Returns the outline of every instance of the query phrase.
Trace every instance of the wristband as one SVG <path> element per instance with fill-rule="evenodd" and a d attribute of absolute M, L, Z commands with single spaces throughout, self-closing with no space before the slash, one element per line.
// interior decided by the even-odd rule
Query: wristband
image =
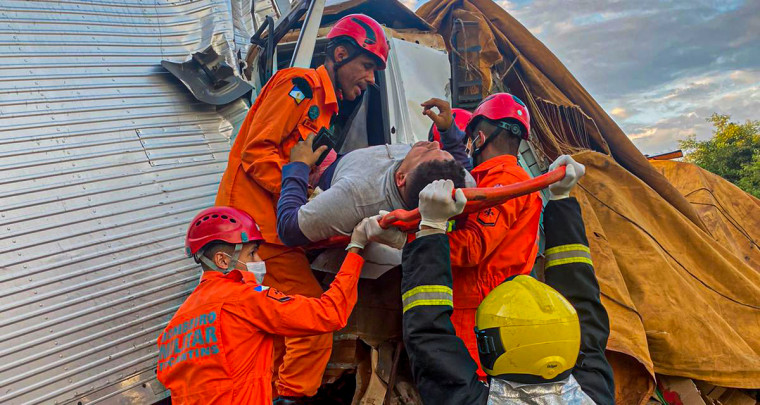
<path fill-rule="evenodd" d="M 549 199 L 552 201 L 560 200 L 562 199 L 569 198 L 570 194 L 569 193 L 557 194 L 550 192 L 549 195 L 550 193 Z"/>
<path fill-rule="evenodd" d="M 448 228 L 448 219 L 441 221 L 434 221 L 423 219 L 422 219 L 420 223 L 420 226 L 424 226 L 423 225 L 427 226 L 431 228 L 439 229 L 445 232 Z"/>
<path fill-rule="evenodd" d="M 415 235 L 415 238 L 419 239 L 420 238 L 431 235 L 436 234 L 446 234 L 446 231 L 440 229 L 434 228 L 436 229 L 426 229 L 418 231 Z"/>
<path fill-rule="evenodd" d="M 357 248 L 361 250 L 365 249 L 364 248 L 364 246 L 356 242 L 353 242 L 353 241 L 349 243 L 345 250 L 348 250 L 352 248 Z"/>

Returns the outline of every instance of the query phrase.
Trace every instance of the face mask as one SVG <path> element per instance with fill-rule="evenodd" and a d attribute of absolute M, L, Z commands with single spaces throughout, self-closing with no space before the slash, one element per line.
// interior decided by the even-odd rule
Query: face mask
<path fill-rule="evenodd" d="M 480 148 L 476 147 L 475 138 L 469 138 L 466 145 L 466 152 L 468 156 L 469 163 L 472 168 L 476 167 L 475 158 L 479 155 L 482 150 L 484 143 L 485 138 L 481 131 L 477 136 L 480 142 L 481 146 Z"/>
<path fill-rule="evenodd" d="M 266 273 L 266 267 L 264 261 L 260 261 L 258 262 L 249 262 L 245 263 L 246 267 L 249 272 L 253 273 L 256 280 L 258 284 L 262 284 L 264 277 Z"/>
<path fill-rule="evenodd" d="M 266 273 L 265 261 L 255 262 L 245 262 L 237 261 L 235 268 L 239 262 L 246 266 L 246 270 L 254 274 L 254 276 L 258 284 L 261 284 Z M 225 255 L 231 258 L 231 256 L 225 253 Z"/>

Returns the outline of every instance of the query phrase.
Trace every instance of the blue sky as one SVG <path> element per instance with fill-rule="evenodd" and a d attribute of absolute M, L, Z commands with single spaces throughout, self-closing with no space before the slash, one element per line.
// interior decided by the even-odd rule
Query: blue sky
<path fill-rule="evenodd" d="M 678 140 L 695 133 L 701 140 L 711 136 L 711 125 L 704 120 L 714 112 L 732 115 L 732 120 L 742 122 L 748 119 L 760 119 L 760 0 L 728 0 L 718 1 L 696 0 L 646 0 L 630 1 L 572 0 L 496 0 L 497 4 L 506 9 L 553 51 L 582 84 L 623 129 L 643 153 L 653 154 L 676 149 Z M 403 0 L 412 9 L 419 7 L 425 1 Z"/>

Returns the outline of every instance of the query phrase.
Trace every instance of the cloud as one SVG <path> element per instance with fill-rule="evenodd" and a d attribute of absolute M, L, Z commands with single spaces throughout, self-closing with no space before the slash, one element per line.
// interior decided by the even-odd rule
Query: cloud
<path fill-rule="evenodd" d="M 636 134 L 629 136 L 643 153 L 650 155 L 654 155 L 673 151 L 678 149 L 678 143 L 672 140 L 684 139 L 692 133 L 688 130 L 672 129 L 663 129 L 655 128 L 648 132 L 644 135 Z M 663 145 L 669 145 L 664 148 Z"/>
<path fill-rule="evenodd" d="M 539 38 L 562 60 L 595 97 L 607 98 L 616 96 L 622 92 L 638 91 L 663 84 L 684 75 L 695 75 L 719 68 L 742 69 L 760 66 L 760 53 L 745 41 L 739 39 L 749 36 L 755 38 L 760 37 L 760 24 L 753 23 L 760 11 L 760 2 L 726 1 L 727 6 L 721 9 L 713 6 L 712 2 L 689 0 L 662 2 L 654 0 L 641 0 L 634 2 L 613 2 L 590 0 L 573 2 L 570 8 L 566 2 L 557 0 L 537 0 L 513 10 L 512 14 L 527 26 L 540 28 Z M 731 46 L 736 41 L 746 45 Z"/>
<path fill-rule="evenodd" d="M 621 127 L 644 153 L 651 154 L 676 149 L 678 140 L 692 133 L 703 139 L 711 136 L 711 125 L 704 120 L 714 112 L 731 115 L 734 122 L 760 118 L 760 54 L 757 44 L 760 33 L 760 0 L 648 0 L 626 1 L 594 0 L 495 0 L 498 4 L 520 21 L 549 48 Z"/>
<path fill-rule="evenodd" d="M 624 119 L 628 117 L 628 113 L 627 113 L 626 109 L 619 107 L 614 107 L 610 112 L 610 113 L 613 117 L 620 118 Z"/>
<path fill-rule="evenodd" d="M 729 76 L 732 80 L 738 83 L 745 84 L 751 84 L 760 82 L 760 72 L 755 71 L 741 70 L 737 70 L 732 72 Z"/>
<path fill-rule="evenodd" d="M 498 5 L 507 11 L 510 12 L 514 11 L 518 6 L 514 3 L 512 1 L 506 0 L 497 0 L 496 3 Z"/>
<path fill-rule="evenodd" d="M 662 2 L 658 0 L 620 1 L 585 0 L 572 2 L 572 6 L 561 0 L 537 0 L 530 2 L 515 2 L 510 12 L 553 51 L 589 92 L 606 110 L 644 153 L 663 152 L 677 148 L 677 140 L 693 133 L 703 139 L 711 135 L 711 125 L 704 120 L 714 112 L 730 114 L 733 120 L 759 119 L 760 54 L 756 44 L 760 34 L 760 2 L 735 0 L 716 2 L 705 0 L 677 0 Z"/>
<path fill-rule="evenodd" d="M 412 10 L 416 10 L 419 6 L 420 4 L 417 3 L 421 3 L 417 1 L 419 0 L 399 0 L 403 5 Z"/>
<path fill-rule="evenodd" d="M 712 135 L 712 125 L 705 120 L 714 113 L 731 115 L 733 121 L 743 122 L 748 119 L 758 119 L 758 106 L 760 106 L 760 69 L 722 72 L 710 72 L 700 76 L 679 78 L 660 88 L 652 89 L 641 94 L 625 96 L 615 101 L 616 105 L 624 105 L 636 112 L 619 121 L 622 128 L 643 152 L 652 154 L 677 149 L 677 139 L 682 139 L 691 134 L 696 134 L 698 139 L 706 139 Z"/>

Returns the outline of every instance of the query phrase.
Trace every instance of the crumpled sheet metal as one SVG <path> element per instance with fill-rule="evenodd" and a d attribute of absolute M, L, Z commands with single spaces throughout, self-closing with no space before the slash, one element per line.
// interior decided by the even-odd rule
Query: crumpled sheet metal
<path fill-rule="evenodd" d="M 544 405 L 595 405 L 593 401 L 584 393 L 575 378 L 572 375 L 566 379 L 556 383 L 538 384 L 522 384 L 500 379 L 491 379 L 487 405 L 527 404 Z"/>

